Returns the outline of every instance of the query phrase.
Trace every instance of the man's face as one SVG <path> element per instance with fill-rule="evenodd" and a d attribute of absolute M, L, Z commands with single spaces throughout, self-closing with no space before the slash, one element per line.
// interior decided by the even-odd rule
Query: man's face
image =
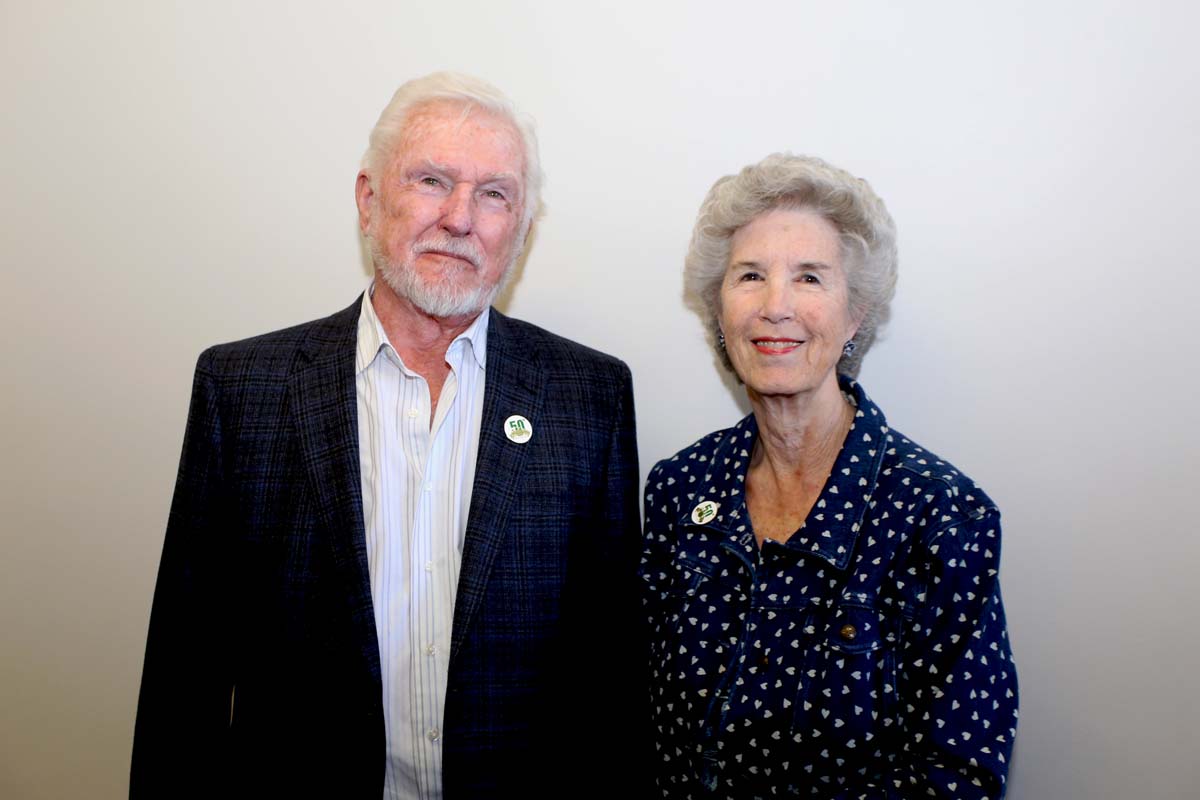
<path fill-rule="evenodd" d="M 391 159 L 374 175 L 359 174 L 357 190 L 360 226 L 367 236 L 377 273 L 395 292 L 435 318 L 476 315 L 491 303 L 519 254 L 524 191 L 524 154 L 520 135 L 507 120 L 476 108 L 441 100 L 415 109 L 409 116 L 402 139 Z"/>

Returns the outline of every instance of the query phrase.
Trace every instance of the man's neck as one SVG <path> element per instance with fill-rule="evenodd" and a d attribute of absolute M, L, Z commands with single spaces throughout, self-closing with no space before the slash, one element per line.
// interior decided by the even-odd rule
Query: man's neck
<path fill-rule="evenodd" d="M 449 317 L 434 317 L 419 309 L 407 298 L 397 295 L 385 281 L 376 280 L 374 292 L 366 299 L 371 303 L 389 342 L 407 367 L 423 377 L 429 386 L 432 413 L 450 369 L 445 357 L 450 344 L 478 318 L 479 313 Z"/>

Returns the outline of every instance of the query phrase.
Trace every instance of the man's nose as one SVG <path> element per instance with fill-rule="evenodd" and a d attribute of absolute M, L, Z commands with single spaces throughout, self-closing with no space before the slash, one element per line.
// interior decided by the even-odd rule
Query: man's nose
<path fill-rule="evenodd" d="M 473 226 L 473 194 L 470 186 L 464 183 L 460 183 L 454 187 L 444 201 L 442 212 L 441 226 L 449 233 L 454 236 L 465 236 L 471 233 Z"/>

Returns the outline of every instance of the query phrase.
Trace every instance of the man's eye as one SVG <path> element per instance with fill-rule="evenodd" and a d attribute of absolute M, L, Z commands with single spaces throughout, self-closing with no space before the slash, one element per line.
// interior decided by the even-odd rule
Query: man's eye
<path fill-rule="evenodd" d="M 432 176 L 425 176 L 418 181 L 423 185 L 434 187 L 438 187 L 442 185 L 440 180 Z"/>

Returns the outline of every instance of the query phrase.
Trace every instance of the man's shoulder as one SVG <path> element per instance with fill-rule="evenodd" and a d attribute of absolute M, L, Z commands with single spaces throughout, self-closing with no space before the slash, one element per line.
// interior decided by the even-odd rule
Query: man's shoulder
<path fill-rule="evenodd" d="M 356 335 L 356 329 L 360 300 L 356 300 L 352 305 L 329 316 L 246 338 L 208 347 L 200 356 L 199 368 L 217 375 L 250 373 L 265 376 L 288 373 L 300 353 L 319 355 L 324 352 L 352 354 Z"/>
<path fill-rule="evenodd" d="M 626 364 L 616 357 L 552 332 L 532 323 L 505 315 L 493 309 L 490 316 L 489 351 L 493 341 L 503 344 L 504 352 L 512 354 L 520 353 L 536 359 L 543 368 L 552 369 L 556 368 L 592 371 L 600 370 L 628 375 L 629 370 Z"/>

